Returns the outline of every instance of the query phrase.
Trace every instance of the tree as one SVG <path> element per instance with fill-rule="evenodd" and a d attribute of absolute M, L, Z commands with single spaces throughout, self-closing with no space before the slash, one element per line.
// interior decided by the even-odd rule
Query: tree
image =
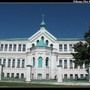
<path fill-rule="evenodd" d="M 73 46 L 75 47 L 73 47 L 75 51 L 75 53 L 70 53 L 72 54 L 74 59 L 75 59 L 74 62 L 76 66 L 79 66 L 85 64 L 87 73 L 88 71 L 89 68 L 88 68 L 90 64 L 90 26 L 89 29 L 84 35 L 84 42 L 82 41 L 80 41 Z"/>

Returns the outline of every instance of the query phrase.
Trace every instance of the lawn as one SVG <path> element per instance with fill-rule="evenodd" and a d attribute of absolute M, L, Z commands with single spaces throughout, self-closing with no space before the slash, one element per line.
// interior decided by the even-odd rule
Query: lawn
<path fill-rule="evenodd" d="M 18 82 L 20 83 L 14 82 L 0 82 L 0 87 L 9 88 L 20 88 L 18 87 L 23 88 L 82 88 L 83 87 L 84 88 L 89 87 L 90 89 L 90 86 L 85 86 L 83 85 L 84 86 L 76 85 L 78 86 L 72 85 L 56 85 L 44 84 L 40 84 L 36 83 L 38 84 L 28 83 L 22 83 Z"/>

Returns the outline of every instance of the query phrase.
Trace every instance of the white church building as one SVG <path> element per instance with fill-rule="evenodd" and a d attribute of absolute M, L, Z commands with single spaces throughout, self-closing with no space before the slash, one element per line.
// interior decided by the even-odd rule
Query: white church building
<path fill-rule="evenodd" d="M 73 56 L 70 54 L 74 52 L 74 49 L 72 48 L 74 44 L 80 41 L 84 41 L 83 39 L 77 38 L 57 38 L 50 33 L 49 32 L 46 27 L 46 25 L 43 19 L 40 25 L 40 28 L 35 34 L 28 38 L 18 38 L 4 39 L 0 39 L 0 80 L 15 80 L 13 79 L 29 81 L 34 80 L 51 80 L 55 79 L 59 81 L 57 82 L 61 82 L 65 79 L 73 79 L 82 78 L 80 79 L 87 78 L 88 76 L 88 74 L 85 69 L 85 65 L 79 66 L 77 68 L 73 62 Z"/>

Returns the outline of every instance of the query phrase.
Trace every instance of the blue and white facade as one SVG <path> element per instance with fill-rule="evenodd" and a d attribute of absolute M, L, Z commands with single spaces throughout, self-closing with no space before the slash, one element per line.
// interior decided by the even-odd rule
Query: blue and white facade
<path fill-rule="evenodd" d="M 85 69 L 85 65 L 76 67 L 72 61 L 74 60 L 71 54 L 73 51 L 74 53 L 74 49 L 72 48 L 74 44 L 80 41 L 84 41 L 83 39 L 69 38 L 59 38 L 59 39 L 55 37 L 50 33 L 48 31 L 46 28 L 45 22 L 42 20 L 40 27 L 40 28 L 35 34 L 28 38 L 24 38 L 4 39 L 0 40 L 0 65 L 1 63 L 0 69 L 2 65 L 1 73 L 0 77 L 9 78 L 24 78 L 30 81 L 31 80 L 36 79 L 37 81 L 37 79 L 41 80 L 44 79 L 46 80 L 53 79 L 57 78 L 58 67 L 57 67 L 58 65 L 62 66 L 62 78 L 65 79 L 71 79 L 82 78 L 87 77 L 88 74 L 87 73 Z M 30 69 L 27 68 L 27 64 L 29 66 L 30 64 Z M 29 79 L 30 77 L 30 80 Z"/>

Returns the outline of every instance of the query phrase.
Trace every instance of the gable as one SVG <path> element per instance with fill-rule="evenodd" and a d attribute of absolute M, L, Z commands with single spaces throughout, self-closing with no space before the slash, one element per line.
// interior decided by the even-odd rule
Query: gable
<path fill-rule="evenodd" d="M 47 38 L 53 42 L 55 42 L 56 39 L 57 41 L 56 37 L 55 37 L 50 33 L 43 27 L 42 28 L 41 27 L 39 31 L 38 31 L 29 38 L 27 39 L 31 42 L 32 42 L 38 38 L 42 36 L 46 37 Z"/>

